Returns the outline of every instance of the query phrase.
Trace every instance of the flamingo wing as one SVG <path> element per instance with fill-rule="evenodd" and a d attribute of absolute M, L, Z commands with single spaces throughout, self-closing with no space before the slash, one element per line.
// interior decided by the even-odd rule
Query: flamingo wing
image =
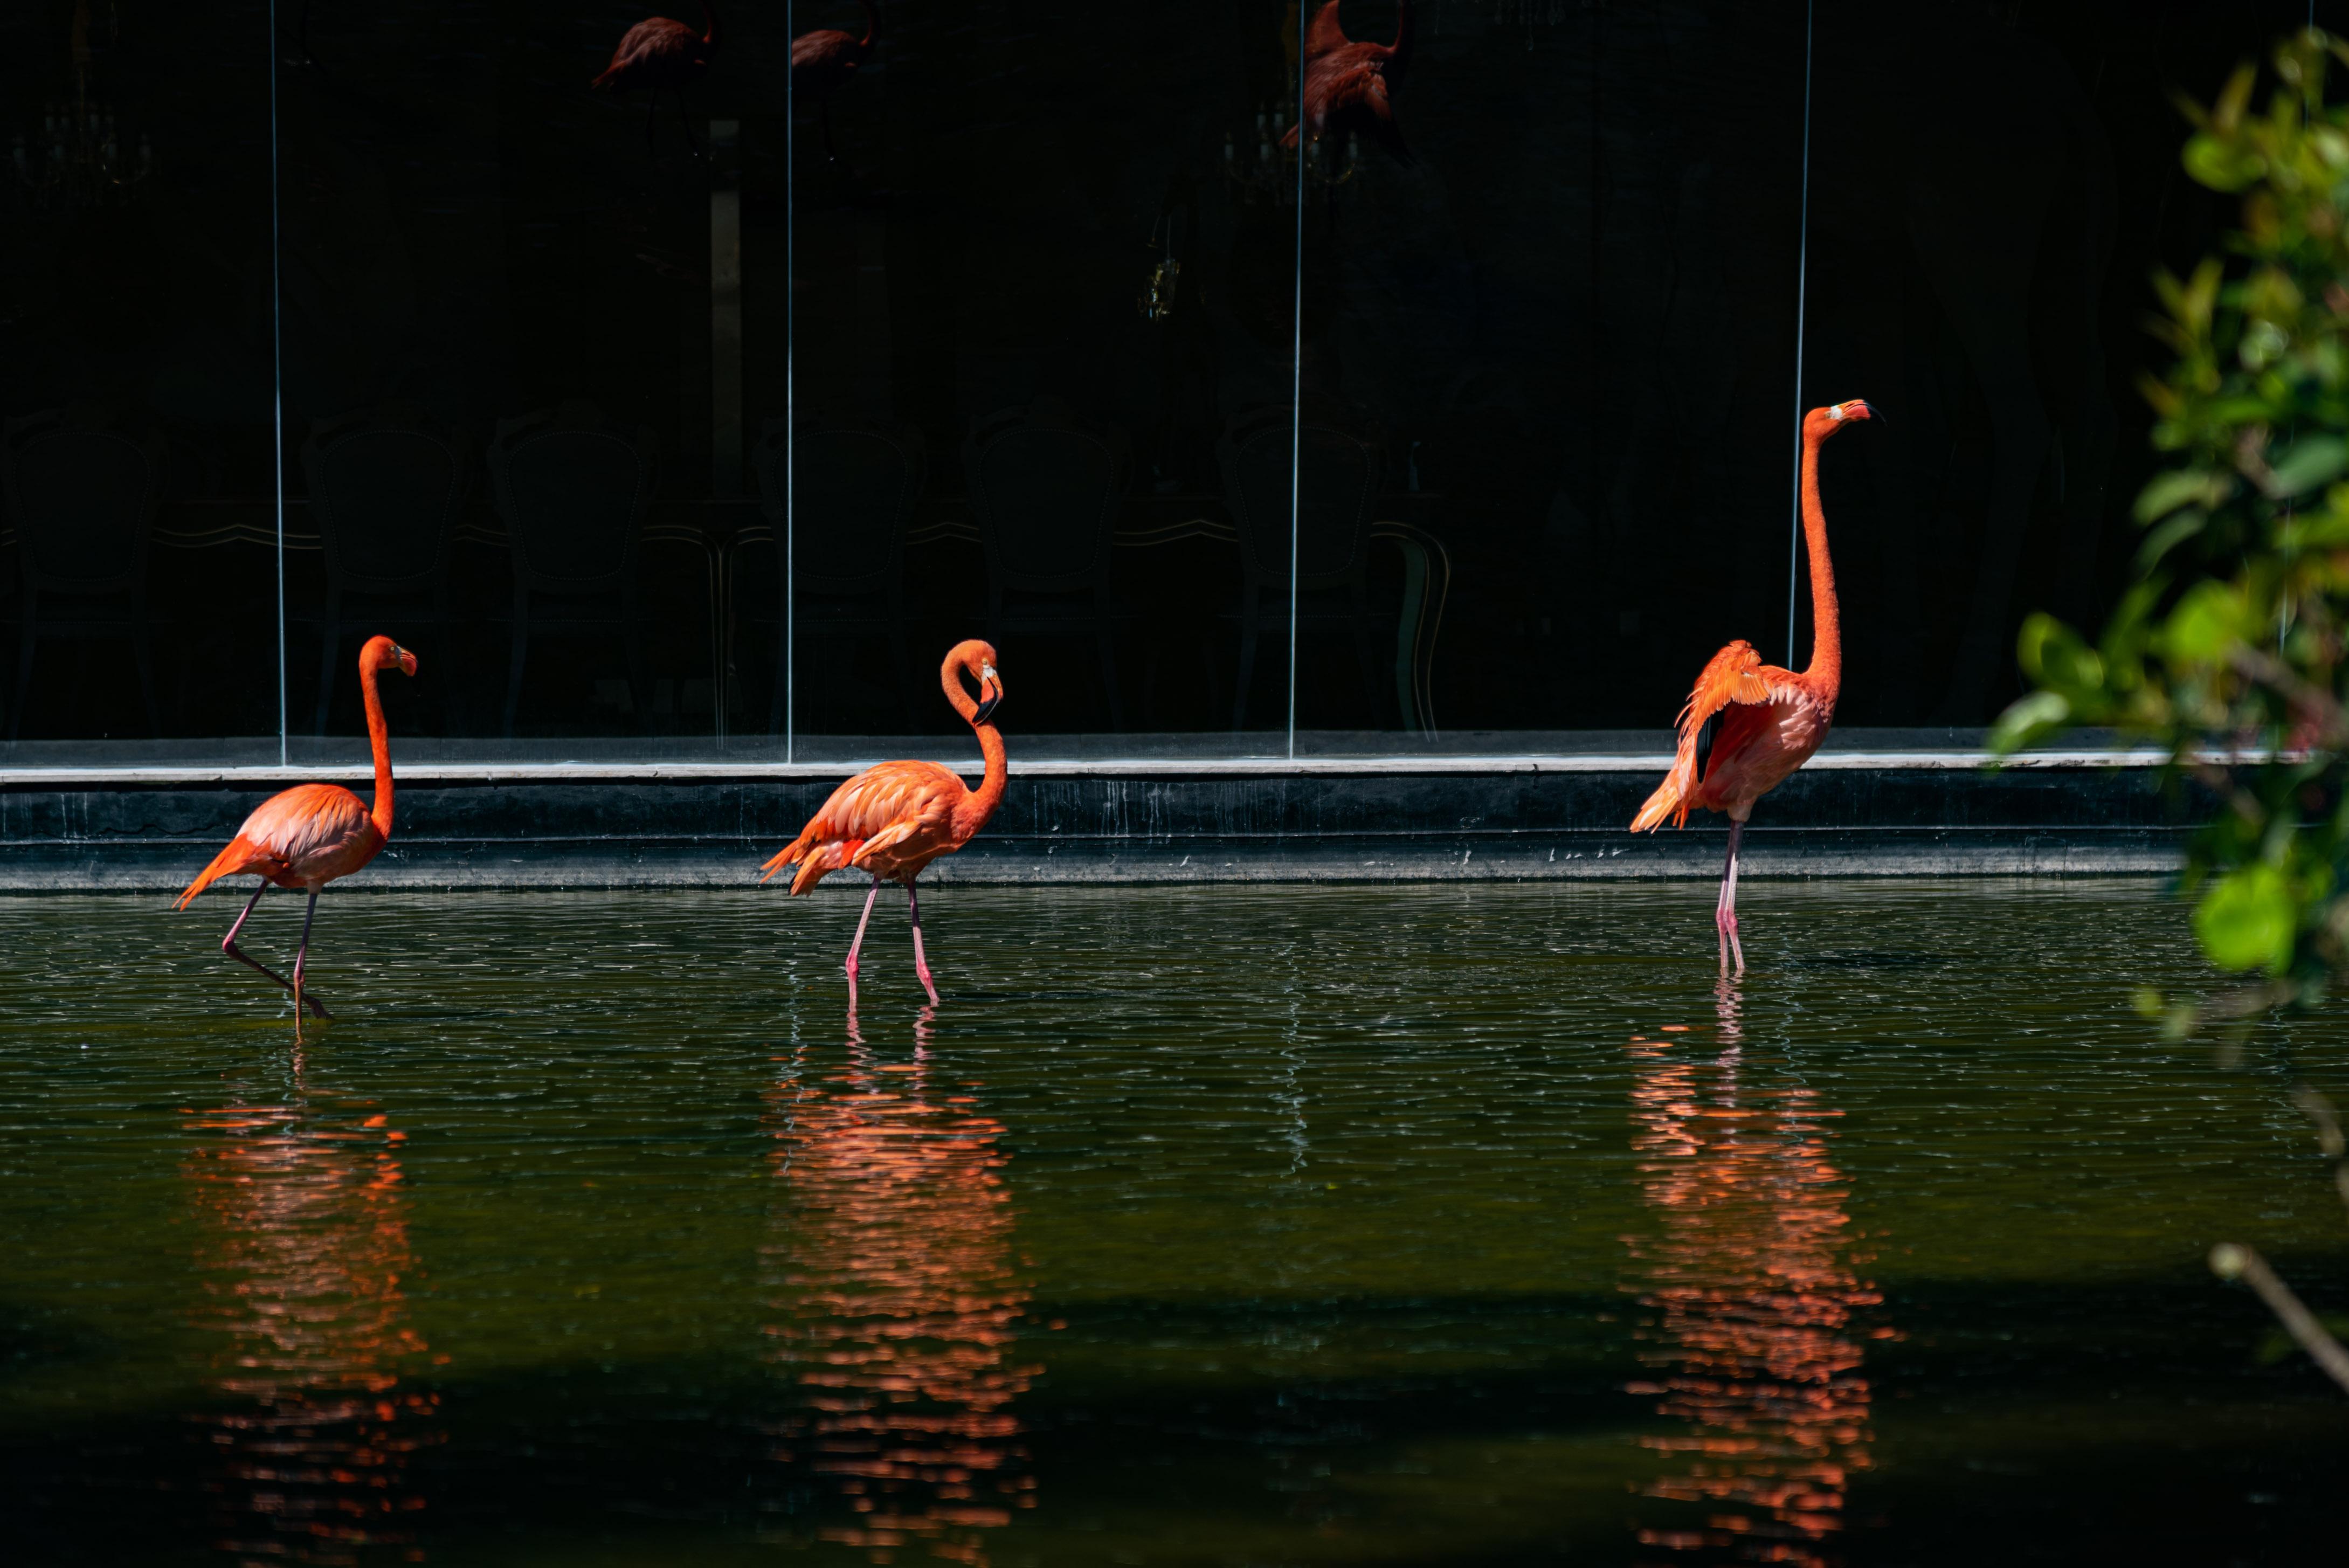
<path fill-rule="evenodd" d="M 926 761 L 893 761 L 876 765 L 841 785 L 807 824 L 798 838 L 762 867 L 767 878 L 791 864 L 800 867 L 791 888 L 795 896 L 807 891 L 830 872 L 853 863 L 885 872 L 920 840 L 934 839 L 942 849 L 950 839 L 953 809 L 969 793 L 962 779 L 948 769 Z"/>
<path fill-rule="evenodd" d="M 1733 751 L 1754 729 L 1766 723 L 1771 707 L 1793 690 L 1795 677 L 1788 671 L 1764 664 L 1750 644 L 1737 639 L 1721 649 L 1702 669 L 1677 720 L 1679 738 L 1674 763 L 1666 779 L 1636 815 L 1630 830 L 1644 831 L 1659 827 L 1668 815 L 1677 827 L 1682 825 L 1714 751 Z"/>
<path fill-rule="evenodd" d="M 1309 26 L 1305 43 L 1306 56 L 1309 62 L 1346 46 L 1350 41 L 1342 30 L 1340 16 L 1340 0 L 1327 0 Z"/>
<path fill-rule="evenodd" d="M 207 886 L 224 876 L 256 872 L 283 886 L 299 886 L 343 875 L 367 863 L 383 842 L 365 806 L 351 791 L 337 785 L 312 783 L 285 790 L 257 807 L 222 851 L 180 898 L 177 907 L 183 907 Z"/>

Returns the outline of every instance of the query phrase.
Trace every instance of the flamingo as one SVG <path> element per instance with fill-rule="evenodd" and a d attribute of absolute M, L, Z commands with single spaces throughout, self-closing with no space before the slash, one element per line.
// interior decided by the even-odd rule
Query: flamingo
<path fill-rule="evenodd" d="M 384 635 L 376 635 L 360 649 L 358 665 L 375 770 L 375 801 L 371 812 L 351 791 L 338 785 L 311 782 L 280 792 L 255 809 L 231 841 L 180 897 L 174 907 L 182 910 L 209 885 L 224 877 L 254 872 L 263 879 L 222 942 L 224 953 L 256 970 L 293 995 L 297 1026 L 305 1004 L 319 1019 L 330 1016 L 320 998 L 305 993 L 306 951 L 319 892 L 326 882 L 357 872 L 372 861 L 388 841 L 393 824 L 394 780 L 388 752 L 387 727 L 377 684 L 378 671 L 393 667 L 412 677 L 417 671 L 416 656 Z M 239 949 L 235 939 L 270 884 L 308 892 L 303 933 L 290 983 Z"/>
<path fill-rule="evenodd" d="M 698 155 L 683 98 L 682 85 L 705 74 L 720 40 L 719 20 L 709 0 L 701 4 L 708 30 L 698 36 L 685 23 L 660 15 L 637 23 L 626 33 L 605 70 L 590 83 L 592 89 L 608 92 L 624 91 L 641 87 L 647 89 L 647 142 L 648 154 L 652 148 L 658 90 L 665 86 L 674 90 L 688 143 Z"/>
<path fill-rule="evenodd" d="M 762 882 L 786 866 L 798 866 L 789 889 L 793 897 L 807 893 L 829 872 L 850 865 L 868 872 L 873 881 L 845 965 L 853 1006 L 861 944 L 883 880 L 897 881 L 906 885 L 916 972 L 934 1006 L 939 1000 L 924 952 L 915 880 L 932 859 L 957 851 L 984 826 L 1002 799 L 1007 779 L 1006 755 L 1000 734 L 990 720 L 1003 696 L 994 649 L 988 643 L 972 638 L 954 645 L 942 663 L 940 677 L 947 700 L 976 732 L 986 765 L 981 786 L 973 791 L 954 772 L 936 763 L 915 760 L 887 761 L 868 769 L 839 787 L 791 844 L 764 864 Z M 966 674 L 979 683 L 980 698 L 974 702 L 961 682 Z"/>
<path fill-rule="evenodd" d="M 1727 813 L 1731 823 L 1725 868 L 1714 914 L 1723 969 L 1745 970 L 1734 905 L 1741 835 L 1755 801 L 1804 765 L 1828 734 L 1842 677 L 1839 616 L 1818 486 L 1819 451 L 1828 438 L 1857 421 L 1878 417 L 1867 402 L 1855 400 L 1812 410 L 1803 421 L 1800 495 L 1816 626 L 1812 664 L 1801 674 L 1762 664 L 1753 646 L 1742 640 L 1731 642 L 1707 663 L 1678 719 L 1679 741 L 1674 766 L 1630 825 L 1632 832 L 1653 830 L 1669 816 L 1682 827 L 1692 805 Z"/>
<path fill-rule="evenodd" d="M 1344 35 L 1340 18 L 1340 0 L 1327 0 L 1316 15 L 1306 36 L 1306 62 L 1300 120 L 1283 136 L 1283 146 L 1297 147 L 1300 130 L 1309 125 L 1312 140 L 1318 141 L 1335 126 L 1344 129 L 1350 123 L 1387 145 L 1399 160 L 1408 163 L 1412 158 L 1393 120 L 1391 95 L 1409 61 L 1410 21 L 1408 0 L 1398 0 L 1398 27 L 1392 45 L 1352 42 Z"/>
<path fill-rule="evenodd" d="M 842 29 L 813 29 L 792 41 L 790 55 L 791 88 L 796 101 L 814 101 L 819 107 L 826 160 L 833 158 L 829 119 L 829 99 L 869 57 L 877 36 L 877 10 L 873 0 L 859 0 L 867 24 L 861 40 Z"/>

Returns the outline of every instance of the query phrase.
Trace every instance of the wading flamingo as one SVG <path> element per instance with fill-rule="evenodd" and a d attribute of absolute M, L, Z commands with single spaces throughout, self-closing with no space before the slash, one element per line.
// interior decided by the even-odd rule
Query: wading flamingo
<path fill-rule="evenodd" d="M 659 15 L 636 24 L 625 34 L 605 69 L 589 84 L 595 91 L 616 92 L 640 88 L 647 89 L 647 142 L 648 154 L 652 149 L 658 91 L 665 87 L 674 91 L 688 145 L 699 155 L 682 94 L 683 85 L 704 75 L 720 42 L 719 18 L 709 0 L 703 0 L 702 8 L 708 30 L 698 36 L 686 23 Z"/>
<path fill-rule="evenodd" d="M 1876 412 L 1863 400 L 1812 409 L 1802 425 L 1800 506 L 1808 557 L 1815 626 L 1813 660 L 1802 674 L 1763 664 L 1749 643 L 1734 640 L 1713 656 L 1702 672 L 1678 721 L 1680 741 L 1674 766 L 1630 825 L 1634 832 L 1655 830 L 1669 817 L 1681 827 L 1692 806 L 1727 813 L 1731 825 L 1724 872 L 1715 911 L 1723 968 L 1745 969 L 1734 905 L 1741 833 L 1755 801 L 1796 770 L 1815 753 L 1829 731 L 1842 676 L 1839 615 L 1818 485 L 1819 450 L 1831 436 Z"/>
<path fill-rule="evenodd" d="M 1316 142 L 1333 131 L 1365 130 L 1404 162 L 1413 160 L 1393 119 L 1390 91 L 1399 85 L 1410 52 L 1409 0 L 1398 0 L 1397 32 L 1393 45 L 1352 42 L 1344 35 L 1340 18 L 1340 0 L 1328 0 L 1315 16 L 1306 36 L 1306 61 L 1300 120 L 1283 136 L 1283 146 L 1297 146 L 1300 129 L 1308 129 Z"/>
<path fill-rule="evenodd" d="M 306 951 L 319 891 L 326 882 L 357 872 L 372 861 L 388 841 L 393 824 L 394 781 L 387 747 L 387 728 L 377 685 L 378 671 L 395 668 L 412 677 L 418 669 L 415 656 L 385 635 L 371 637 L 359 651 L 358 665 L 375 770 L 375 799 L 371 812 L 350 790 L 335 784 L 305 783 L 277 794 L 254 810 L 230 841 L 180 897 L 174 908 L 183 909 L 205 888 L 223 877 L 256 872 L 263 880 L 222 941 L 222 949 L 229 956 L 258 971 L 294 995 L 297 1026 L 305 1004 L 321 1019 L 330 1016 L 320 999 L 305 992 Z M 271 883 L 309 893 L 303 932 L 290 983 L 239 949 L 235 938 Z"/>
<path fill-rule="evenodd" d="M 880 886 L 885 879 L 906 885 L 916 972 L 933 1006 L 939 1001 L 925 955 L 915 882 L 921 871 L 936 857 L 957 851 L 985 825 L 1002 798 L 1008 776 L 1004 742 L 990 718 L 1004 696 L 991 645 L 976 638 L 957 644 L 947 654 L 939 674 L 948 702 L 975 730 L 985 762 L 984 780 L 974 792 L 952 771 L 936 763 L 914 760 L 887 761 L 871 768 L 838 787 L 793 842 L 763 865 L 763 882 L 786 866 L 798 866 L 789 889 L 793 896 L 805 894 L 831 872 L 848 866 L 867 872 L 874 880 L 845 965 L 853 1004 L 861 945 Z M 966 674 L 978 682 L 981 697 L 975 702 L 961 683 Z"/>
<path fill-rule="evenodd" d="M 862 39 L 838 28 L 809 31 L 792 41 L 790 55 L 791 86 L 795 103 L 814 102 L 819 108 L 826 160 L 834 158 L 829 121 L 829 101 L 833 93 L 853 77 L 860 66 L 869 57 L 877 37 L 877 9 L 873 0 L 859 0 L 867 24 Z"/>

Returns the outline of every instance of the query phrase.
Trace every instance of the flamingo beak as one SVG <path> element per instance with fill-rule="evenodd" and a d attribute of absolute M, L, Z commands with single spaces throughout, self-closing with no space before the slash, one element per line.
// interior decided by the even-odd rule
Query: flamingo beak
<path fill-rule="evenodd" d="M 417 674 L 418 663 L 415 655 L 405 648 L 395 645 L 395 651 L 400 669 L 404 675 L 412 677 Z"/>
<path fill-rule="evenodd" d="M 1847 407 L 1847 417 L 1859 418 L 1881 419 L 1880 413 L 1864 400 L 1855 400 Z"/>
<path fill-rule="evenodd" d="M 975 725 L 987 723 L 1000 704 L 1004 695 L 999 677 L 991 665 L 983 667 L 980 687 L 981 700 L 975 710 L 971 722 Z"/>

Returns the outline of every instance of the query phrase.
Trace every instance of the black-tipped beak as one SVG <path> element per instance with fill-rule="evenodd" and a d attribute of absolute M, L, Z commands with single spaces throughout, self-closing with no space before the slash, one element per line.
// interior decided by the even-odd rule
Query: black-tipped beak
<path fill-rule="evenodd" d="M 1866 418 L 1879 423 L 1885 422 L 1879 408 L 1865 400 L 1858 400 L 1858 406 Z"/>
<path fill-rule="evenodd" d="M 1002 700 L 1002 694 L 999 693 L 986 698 L 978 704 L 974 711 L 971 721 L 975 726 L 988 723 Z"/>

